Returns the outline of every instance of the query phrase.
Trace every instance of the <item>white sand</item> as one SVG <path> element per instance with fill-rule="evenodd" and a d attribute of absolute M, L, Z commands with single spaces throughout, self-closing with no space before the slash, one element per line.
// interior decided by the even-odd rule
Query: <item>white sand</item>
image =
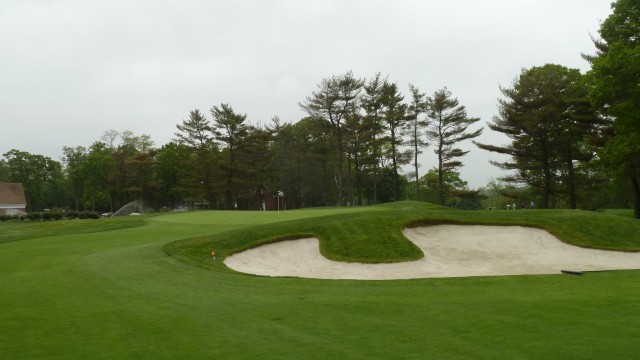
<path fill-rule="evenodd" d="M 628 269 L 640 269 L 640 253 L 632 253 L 587 249 L 565 244 L 544 230 L 515 226 L 438 225 L 434 226 L 405 229 L 404 235 L 422 249 L 425 255 L 423 259 L 410 262 L 387 264 L 371 264 L 336 262 L 323 257 L 319 251 L 319 241 L 314 238 L 284 241 L 247 250 L 226 258 L 225 265 L 239 272 L 269 276 L 283 276 L 326 279 L 356 279 L 371 280 L 504 275 L 543 274 L 559 274 L 561 270 L 586 271 Z"/>

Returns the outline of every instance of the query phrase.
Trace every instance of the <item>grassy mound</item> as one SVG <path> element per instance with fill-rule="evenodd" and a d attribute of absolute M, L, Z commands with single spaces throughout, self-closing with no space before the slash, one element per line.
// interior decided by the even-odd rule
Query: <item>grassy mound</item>
<path fill-rule="evenodd" d="M 165 245 L 164 251 L 168 254 L 205 268 L 222 268 L 219 262 L 210 262 L 210 254 L 213 249 L 222 257 L 257 246 L 284 240 L 308 237 L 320 238 L 320 251 L 327 258 L 340 261 L 370 263 L 383 263 L 415 260 L 423 257 L 422 251 L 401 234 L 402 228 L 443 224 L 518 225 L 545 229 L 564 242 L 582 247 L 624 251 L 640 251 L 640 222 L 627 218 L 608 214 L 571 210 L 466 211 L 454 210 L 430 204 L 415 202 L 400 202 L 389 204 L 360 208 L 362 210 L 345 213 L 336 208 L 338 213 L 243 228 L 214 235 L 173 242 Z"/>

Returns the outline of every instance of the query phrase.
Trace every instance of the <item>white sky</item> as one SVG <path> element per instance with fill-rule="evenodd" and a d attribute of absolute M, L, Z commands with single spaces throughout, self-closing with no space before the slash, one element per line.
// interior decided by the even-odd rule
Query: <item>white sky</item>
<path fill-rule="evenodd" d="M 1 0 L 0 11 L 0 155 L 14 148 L 60 160 L 63 146 L 89 146 L 111 129 L 150 135 L 157 147 L 171 141 L 176 125 L 188 117 L 189 110 L 199 109 L 210 117 L 209 108 L 226 102 L 238 113 L 247 113 L 249 122 L 267 124 L 275 114 L 287 122 L 295 122 L 306 115 L 298 106 L 323 78 L 353 70 L 357 77 L 369 78 L 379 71 L 397 83 L 408 101 L 410 82 L 429 94 L 447 85 L 472 117 L 480 117 L 485 125 L 495 114 L 500 85 L 509 87 L 523 68 L 554 63 L 587 71 L 588 65 L 579 54 L 595 52 L 589 34 L 597 35 L 600 22 L 610 14 L 610 0 L 386 0 L 299 0 L 170 1 L 132 0 Z M 493 177 L 502 176 L 502 171 L 487 162 L 498 157 L 468 144 L 472 152 L 463 158 L 462 178 L 473 187 L 483 186 Z M 507 143 L 506 139 L 486 128 L 480 142 Z M 422 162 L 422 174 L 436 163 L 432 149 L 426 149 Z"/>

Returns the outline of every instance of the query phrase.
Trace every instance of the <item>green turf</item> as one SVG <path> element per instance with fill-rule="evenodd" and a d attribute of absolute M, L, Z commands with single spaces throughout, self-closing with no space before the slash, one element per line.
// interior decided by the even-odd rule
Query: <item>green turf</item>
<path fill-rule="evenodd" d="M 344 211 L 338 214 L 312 217 L 236 229 L 232 231 L 167 244 L 164 249 L 169 254 L 201 267 L 224 270 L 220 263 L 210 263 L 210 253 L 214 249 L 221 258 L 239 251 L 275 241 L 313 236 L 321 239 L 320 248 L 325 257 L 335 260 L 374 263 L 410 261 L 423 258 L 422 252 L 401 234 L 401 229 L 412 226 L 429 225 L 444 223 L 465 224 L 518 225 L 545 229 L 567 243 L 589 248 L 624 251 L 640 251 L 640 222 L 630 218 L 585 211 L 564 210 L 470 211 L 460 211 L 412 202 L 401 202 L 392 204 L 365 208 L 369 211 L 351 212 Z"/>
<path fill-rule="evenodd" d="M 632 209 L 607 209 L 603 211 L 607 214 L 617 215 L 627 217 L 634 218 L 634 210 Z"/>
<path fill-rule="evenodd" d="M 640 224 L 631 219 L 608 214 L 565 211 L 459 212 L 413 203 L 401 203 L 381 207 L 270 212 L 206 212 L 171 214 L 140 218 L 146 225 L 132 228 L 127 219 L 116 219 L 100 232 L 67 233 L 57 236 L 50 232 L 0 244 L 0 359 L 426 359 L 504 358 L 513 359 L 633 359 L 639 354 L 640 318 L 640 271 L 595 272 L 579 276 L 556 275 L 389 281 L 340 281 L 257 277 L 195 266 L 201 261 L 185 251 L 168 256 L 162 249 L 186 249 L 183 244 L 206 245 L 206 241 L 235 250 L 280 236 L 318 232 L 328 242 L 339 242 L 338 236 L 369 221 L 367 232 L 384 230 L 388 225 L 421 222 L 521 223 L 546 228 L 591 246 L 604 245 L 630 249 L 638 246 Z M 251 239 L 241 244 L 231 244 L 238 231 L 248 234 L 265 233 L 267 240 Z M 336 256 L 353 256 L 350 246 L 324 248 Z M 386 258 L 399 251 L 384 252 L 378 238 L 371 256 Z M 286 230 L 284 234 L 269 233 L 269 228 Z M 306 224 L 318 226 L 312 230 L 295 227 Z M 621 245 L 625 232 L 630 240 Z M 199 240 L 173 242 L 194 237 Z"/>
<path fill-rule="evenodd" d="M 97 220 L 91 219 L 78 219 L 58 221 L 33 221 L 0 223 L 0 243 L 15 241 L 32 238 L 54 236 L 88 233 L 100 232 L 133 227 L 142 226 L 146 223 L 143 219 L 136 217 L 118 217 L 114 218 Z"/>

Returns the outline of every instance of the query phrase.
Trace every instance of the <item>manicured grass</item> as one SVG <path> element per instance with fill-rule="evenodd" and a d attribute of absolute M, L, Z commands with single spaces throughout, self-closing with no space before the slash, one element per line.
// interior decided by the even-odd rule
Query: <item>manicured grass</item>
<path fill-rule="evenodd" d="M 406 227 L 447 223 L 464 224 L 519 225 L 545 229 L 567 243 L 589 248 L 624 251 L 640 251 L 640 222 L 630 218 L 592 212 L 564 210 L 470 211 L 460 211 L 412 202 L 402 202 L 369 208 L 377 211 L 342 213 L 239 229 L 229 232 L 167 244 L 164 250 L 169 254 L 202 267 L 224 269 L 220 264 L 209 261 L 212 249 L 222 257 L 253 247 L 277 241 L 307 237 L 316 237 L 321 240 L 320 247 L 324 256 L 334 260 L 376 263 L 409 261 L 423 258 L 422 252 L 402 235 L 401 230 Z"/>
<path fill-rule="evenodd" d="M 627 217 L 634 218 L 634 210 L 632 209 L 607 209 L 603 211 L 605 212 L 603 213 L 614 215 L 622 216 Z"/>
<path fill-rule="evenodd" d="M 32 238 L 100 232 L 133 227 L 142 226 L 146 223 L 142 219 L 135 217 L 115 217 L 107 219 L 78 219 L 68 220 L 46 221 L 5 222 L 0 222 L 0 243 L 15 241 Z"/>
<path fill-rule="evenodd" d="M 557 275 L 387 281 L 340 281 L 262 277 L 239 274 L 221 268 L 218 260 L 212 270 L 196 266 L 205 264 L 197 252 L 189 253 L 185 244 L 200 246 L 210 254 L 210 245 L 233 251 L 281 236 L 317 231 L 329 245 L 322 250 L 338 256 L 353 256 L 354 245 L 338 245 L 340 236 L 368 223 L 366 231 L 394 233 L 393 225 L 419 222 L 520 223 L 553 229 L 555 233 L 595 245 L 617 241 L 626 230 L 632 239 L 626 247 L 637 246 L 639 236 L 635 220 L 608 214 L 565 211 L 460 212 L 414 203 L 402 203 L 378 207 L 338 209 L 316 209 L 275 213 L 243 212 L 197 212 L 138 218 L 145 226 L 100 232 L 29 238 L 0 244 L 0 359 L 379 359 L 412 358 L 465 359 L 488 358 L 530 359 L 633 359 L 640 352 L 639 326 L 640 271 L 591 272 L 581 276 Z M 383 254 L 382 237 L 372 240 L 372 257 L 403 257 L 401 243 Z M 232 243 L 242 235 L 265 234 L 266 239 L 248 239 L 239 244 Z M 167 256 L 162 247 L 176 251 L 173 256 Z M 286 230 L 285 234 L 270 233 L 269 229 Z M 309 230 L 298 226 L 315 224 L 316 228 Z"/>

